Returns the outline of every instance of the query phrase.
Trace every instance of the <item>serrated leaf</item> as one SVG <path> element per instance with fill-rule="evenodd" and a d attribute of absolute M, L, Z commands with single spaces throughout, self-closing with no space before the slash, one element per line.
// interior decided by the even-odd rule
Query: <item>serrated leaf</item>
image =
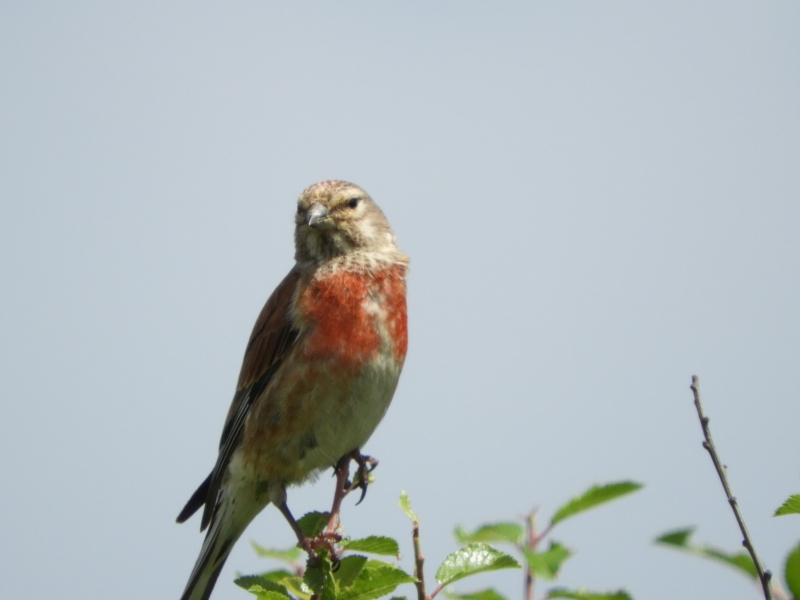
<path fill-rule="evenodd" d="M 398 543 L 392 538 L 381 536 L 370 536 L 362 539 L 352 540 L 348 541 L 342 545 L 343 549 L 360 551 L 372 554 L 387 556 L 397 556 L 400 551 Z"/>
<path fill-rule="evenodd" d="M 299 598 L 305 599 L 311 596 L 312 590 L 303 582 L 302 578 L 285 570 L 276 570 L 257 575 L 245 576 L 252 578 L 262 578 L 281 585 L 285 586 L 290 593 Z M 241 577 L 235 581 L 244 580 L 244 577 Z M 251 583 L 259 583 L 256 581 L 251 581 Z M 247 589 L 246 585 L 243 586 Z"/>
<path fill-rule="evenodd" d="M 454 533 L 459 542 L 463 544 L 476 542 L 493 543 L 501 542 L 515 544 L 521 543 L 524 533 L 524 529 L 520 524 L 512 522 L 504 522 L 500 523 L 483 525 L 475 531 L 471 533 L 467 532 L 461 527 L 456 527 Z"/>
<path fill-rule="evenodd" d="M 794 494 L 787 499 L 776 511 L 774 516 L 780 516 L 790 514 L 796 514 L 800 513 L 800 494 Z"/>
<path fill-rule="evenodd" d="M 290 575 L 282 580 L 281 581 L 293 595 L 299 598 L 307 599 L 314 593 L 305 583 L 302 577 L 294 575 Z"/>
<path fill-rule="evenodd" d="M 689 541 L 695 530 L 694 526 L 680 529 L 672 530 L 663 534 L 654 540 L 655 543 L 679 547 L 689 547 Z"/>
<path fill-rule="evenodd" d="M 340 560 L 338 567 L 333 574 L 338 587 L 341 589 L 351 586 L 362 570 L 367 561 L 367 557 L 360 555 L 351 555 Z"/>
<path fill-rule="evenodd" d="M 784 573 L 784 577 L 788 588 L 795 599 L 800 599 L 800 544 L 798 544 L 792 552 L 788 556 L 785 564 Z"/>
<path fill-rule="evenodd" d="M 600 593 L 583 590 L 569 590 L 562 588 L 553 588 L 548 593 L 547 598 L 564 598 L 576 600 L 632 600 L 632 597 L 624 590 L 619 590 L 615 592 Z"/>
<path fill-rule="evenodd" d="M 730 553 L 716 549 L 712 547 L 699 547 L 695 550 L 701 555 L 719 561 L 736 569 L 754 579 L 758 579 L 758 572 L 749 553 L 745 552 L 734 553 Z"/>
<path fill-rule="evenodd" d="M 454 600 L 506 600 L 505 597 L 492 588 L 487 589 L 467 594 L 457 594 L 445 591 L 445 596 Z"/>
<path fill-rule="evenodd" d="M 238 581 L 239 579 L 254 578 L 261 578 L 277 583 L 282 583 L 284 579 L 288 577 L 292 577 L 293 574 L 283 569 L 278 569 L 280 570 L 276 570 L 263 573 L 243 576 L 241 576 L 234 581 Z"/>
<path fill-rule="evenodd" d="M 329 513 L 325 512 L 312 511 L 312 512 L 307 513 L 296 522 L 305 535 L 310 538 L 315 538 L 324 530 L 328 523 L 329 517 Z"/>
<path fill-rule="evenodd" d="M 383 561 L 369 560 L 364 566 L 358 576 L 350 587 L 340 592 L 337 600 L 372 600 L 388 594 L 394 591 L 398 585 L 417 581 L 401 569 Z"/>
<path fill-rule="evenodd" d="M 307 567 L 303 577 L 304 582 L 314 593 L 319 595 L 320 600 L 335 600 L 337 596 L 336 591 L 336 585 L 332 573 L 332 566 L 331 561 L 324 549 L 317 550 L 317 560 L 313 562 L 310 558 L 307 562 Z"/>
<path fill-rule="evenodd" d="M 639 490 L 644 485 L 631 481 L 624 481 L 594 486 L 581 495 L 574 498 L 558 509 L 551 520 L 551 527 L 567 518 L 602 504 Z"/>
<path fill-rule="evenodd" d="M 551 541 L 549 549 L 544 552 L 537 553 L 525 548 L 524 553 L 527 562 L 532 572 L 543 579 L 548 580 L 553 580 L 557 575 L 563 563 L 572 556 L 572 552 L 564 546 L 556 542 Z"/>
<path fill-rule="evenodd" d="M 251 540 L 251 545 L 257 554 L 262 557 L 278 560 L 292 564 L 298 562 L 302 558 L 303 552 L 300 548 L 295 547 L 285 550 L 280 550 L 265 548 L 256 543 Z"/>
<path fill-rule="evenodd" d="M 472 543 L 449 555 L 438 569 L 435 577 L 438 583 L 445 586 L 465 577 L 484 572 L 508 568 L 520 568 L 519 563 L 512 557 L 486 544 L 480 543 Z"/>
<path fill-rule="evenodd" d="M 745 552 L 731 553 L 706 545 L 691 545 L 691 537 L 694 532 L 694 527 L 689 527 L 668 532 L 658 537 L 654 543 L 670 546 L 678 550 L 727 564 L 751 578 L 758 579 L 758 574 L 756 568 L 749 554 Z"/>
<path fill-rule="evenodd" d="M 235 579 L 235 584 L 254 594 L 259 594 L 268 592 L 280 595 L 284 598 L 291 598 L 285 586 L 278 583 L 264 575 L 252 575 L 239 577 Z M 254 588 L 259 588 L 260 591 L 253 591 Z"/>
<path fill-rule="evenodd" d="M 400 496 L 399 503 L 400 507 L 408 517 L 408 518 L 414 522 L 419 523 L 420 519 L 413 511 L 411 508 L 410 500 L 406 492 L 402 491 Z"/>
<path fill-rule="evenodd" d="M 290 597 L 274 591 L 264 589 L 261 585 L 256 584 L 247 589 L 248 592 L 257 596 L 259 600 L 285 600 Z"/>

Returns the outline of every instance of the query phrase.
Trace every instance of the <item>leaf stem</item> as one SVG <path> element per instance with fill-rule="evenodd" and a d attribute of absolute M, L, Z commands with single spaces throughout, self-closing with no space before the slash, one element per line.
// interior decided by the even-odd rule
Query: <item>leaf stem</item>
<path fill-rule="evenodd" d="M 701 402 L 698 377 L 693 374 L 691 388 L 693 392 L 695 405 L 704 435 L 703 447 L 708 451 L 721 482 L 727 498 L 743 536 L 743 545 L 748 551 L 755 565 L 764 594 L 765 600 L 772 600 L 772 595 L 770 583 L 772 575 L 769 570 L 765 570 L 758 557 L 737 502 L 731 491 L 726 472 L 726 468 L 720 460 L 710 433 L 709 418 L 704 415 Z"/>

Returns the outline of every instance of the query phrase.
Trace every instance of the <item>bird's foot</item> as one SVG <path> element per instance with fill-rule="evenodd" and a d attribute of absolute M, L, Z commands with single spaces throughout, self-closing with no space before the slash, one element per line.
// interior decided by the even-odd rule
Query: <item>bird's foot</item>
<path fill-rule="evenodd" d="M 325 535 L 335 535 L 340 525 L 340 517 L 341 503 L 344 497 L 355 489 L 362 489 L 361 497 L 357 504 L 364 499 L 369 481 L 369 473 L 377 466 L 378 461 L 371 457 L 361 454 L 358 448 L 340 458 L 334 468 L 334 475 L 336 479 L 336 488 L 327 526 L 325 530 Z M 349 479 L 349 466 L 350 460 L 354 460 L 358 466 L 353 483 Z"/>
<path fill-rule="evenodd" d="M 302 549 L 308 555 L 309 561 L 309 566 L 316 566 L 319 562 L 319 558 L 315 550 L 314 539 L 306 537 L 301 538 L 298 543 L 298 544 Z"/>
<path fill-rule="evenodd" d="M 361 489 L 361 495 L 356 505 L 360 504 L 365 497 L 368 486 L 370 482 L 370 473 L 378 466 L 378 460 L 370 456 L 361 454 L 359 450 L 355 450 L 349 456 L 357 463 L 358 468 L 352 482 L 348 482 L 346 494 L 356 489 Z"/>
<path fill-rule="evenodd" d="M 317 537 L 309 540 L 309 546 L 315 557 L 317 557 L 317 550 L 322 549 L 326 550 L 335 569 L 339 562 L 339 552 L 336 547 L 337 543 L 341 542 L 342 536 L 336 533 L 321 532 Z"/>

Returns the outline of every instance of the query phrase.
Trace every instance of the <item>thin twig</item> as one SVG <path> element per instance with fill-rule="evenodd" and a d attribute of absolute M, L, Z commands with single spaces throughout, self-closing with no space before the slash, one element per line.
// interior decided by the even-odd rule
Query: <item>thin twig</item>
<path fill-rule="evenodd" d="M 772 573 L 764 568 L 758 557 L 740 511 L 736 498 L 732 494 L 726 473 L 726 468 L 720 460 L 711 436 L 709 425 L 709 418 L 704 415 L 701 403 L 698 377 L 693 375 L 691 388 L 694 395 L 694 401 L 705 439 L 702 446 L 708 451 L 719 477 L 744 539 L 742 543 L 749 553 L 754 563 L 764 592 L 765 600 L 772 600 L 772 595 L 770 583 Z"/>
<path fill-rule="evenodd" d="M 421 551 L 421 545 L 419 531 L 419 522 L 415 521 L 413 523 L 412 537 L 415 561 L 415 576 L 418 581 L 415 584 L 418 594 L 418 600 L 428 600 L 426 593 L 423 567 L 424 563 L 424 557 Z"/>
<path fill-rule="evenodd" d="M 535 519 L 536 512 L 533 511 L 526 516 L 526 530 L 527 536 L 526 543 L 523 549 L 527 547 L 533 551 L 538 540 L 536 532 Z M 525 566 L 524 600 L 533 600 L 534 592 L 535 576 L 526 559 Z"/>

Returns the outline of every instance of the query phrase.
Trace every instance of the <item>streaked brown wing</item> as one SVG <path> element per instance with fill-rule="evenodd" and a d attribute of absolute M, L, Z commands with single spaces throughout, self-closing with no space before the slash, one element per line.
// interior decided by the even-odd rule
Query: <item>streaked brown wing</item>
<path fill-rule="evenodd" d="M 278 286 L 267 301 L 256 322 L 246 349 L 236 390 L 222 433 L 217 461 L 210 475 L 197 490 L 178 517 L 178 522 L 184 522 L 205 503 L 205 507 L 201 524 L 201 531 L 205 529 L 212 519 L 216 508 L 217 495 L 226 469 L 233 453 L 238 446 L 243 428 L 252 405 L 264 390 L 298 336 L 298 331 L 292 327 L 289 311 L 299 278 L 299 273 L 293 269 Z"/>

